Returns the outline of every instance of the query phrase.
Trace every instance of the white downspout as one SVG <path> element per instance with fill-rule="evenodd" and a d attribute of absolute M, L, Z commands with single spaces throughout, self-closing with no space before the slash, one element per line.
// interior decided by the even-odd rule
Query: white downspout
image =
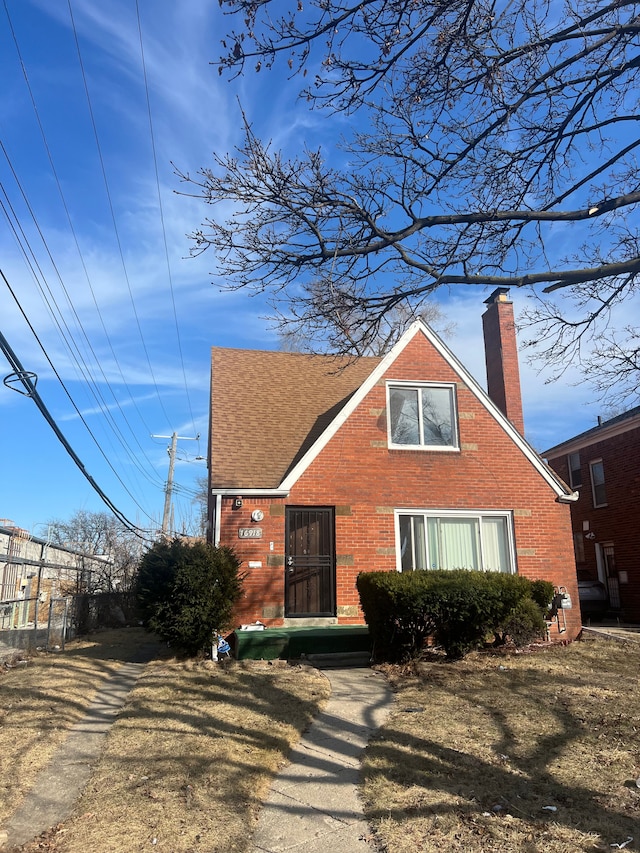
<path fill-rule="evenodd" d="M 218 547 L 220 542 L 221 524 L 222 494 L 216 494 L 215 498 L 216 498 L 215 504 L 214 521 L 213 542 L 215 547 Z"/>

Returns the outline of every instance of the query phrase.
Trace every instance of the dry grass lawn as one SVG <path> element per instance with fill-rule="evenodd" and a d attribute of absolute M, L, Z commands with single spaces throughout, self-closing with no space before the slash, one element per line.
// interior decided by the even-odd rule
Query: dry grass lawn
<path fill-rule="evenodd" d="M 277 663 L 233 662 L 224 666 L 213 663 L 159 659 L 148 665 L 108 736 L 105 748 L 72 818 L 20 850 L 77 853 L 98 850 L 102 853 L 129 853 L 146 850 L 186 853 L 198 851 L 229 853 L 246 849 L 255 815 L 272 776 L 330 692 L 327 680 L 314 669 Z M 57 711 L 61 714 L 66 700 L 73 707 L 64 720 L 76 719 L 87 703 L 74 693 L 73 682 L 82 674 L 81 690 L 92 691 L 95 684 L 84 674 L 88 663 L 78 669 L 73 658 L 67 678 L 61 679 L 66 657 L 56 658 L 54 667 L 38 662 L 4 676 L 3 689 L 10 679 L 15 698 L 20 695 L 20 679 L 29 678 L 28 695 L 35 693 L 31 672 L 41 679 L 41 695 L 56 695 L 62 682 L 66 688 Z M 32 715 L 32 729 L 36 729 L 35 714 L 46 714 L 46 706 L 29 700 L 23 726 Z M 29 779 L 41 761 L 32 756 L 28 772 Z M 0 754 L 8 731 L 0 726 Z"/>
<path fill-rule="evenodd" d="M 431 851 L 567 853 L 640 849 L 640 646 L 598 639 L 586 639 L 573 645 L 505 656 L 475 654 L 454 664 L 431 659 L 411 668 L 389 668 L 388 674 L 398 695 L 391 718 L 366 750 L 364 792 L 367 814 L 376 829 L 382 849 L 388 853 L 427 853 Z"/>
<path fill-rule="evenodd" d="M 640 646 L 587 638 L 568 647 L 546 648 L 528 654 L 474 655 L 453 664 L 434 657 L 412 667 L 386 669 L 396 693 L 395 710 L 365 752 L 363 790 L 367 813 L 384 853 L 430 853 L 434 851 L 560 853 L 640 849 Z M 218 664 L 158 658 L 149 664 L 108 736 L 103 754 L 72 818 L 21 850 L 60 853 L 163 851 L 167 853 L 241 853 L 246 850 L 256 814 L 274 772 L 330 692 L 323 675 L 309 668 L 257 662 Z M 7 818 L 69 727 L 83 714 L 101 680 L 134 654 L 146 635 L 133 631 L 108 634 L 71 646 L 65 654 L 39 657 L 0 676 L 0 819 Z"/>

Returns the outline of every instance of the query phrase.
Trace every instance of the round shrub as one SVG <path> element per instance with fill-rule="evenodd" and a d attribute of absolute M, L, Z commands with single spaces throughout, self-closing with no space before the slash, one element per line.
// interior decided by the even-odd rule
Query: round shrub
<path fill-rule="evenodd" d="M 364 615 L 374 644 L 375 656 L 380 659 L 399 660 L 416 657 L 421 653 L 427 638 L 431 638 L 453 660 L 483 645 L 490 636 L 500 643 L 506 642 L 507 637 L 518 643 L 525 643 L 538 636 L 544 636 L 546 629 L 543 615 L 546 611 L 549 598 L 553 593 L 553 585 L 545 581 L 532 582 L 523 576 L 460 569 L 419 571 L 408 573 L 386 572 L 361 573 L 356 580 Z"/>
<path fill-rule="evenodd" d="M 232 550 L 226 547 L 216 548 L 204 542 L 188 543 L 178 539 L 160 540 L 141 559 L 137 584 L 137 596 L 146 626 L 179 650 L 194 655 L 208 648 L 214 631 L 225 632 L 231 625 L 234 607 L 242 593 L 242 577 L 239 572 L 240 563 Z"/>

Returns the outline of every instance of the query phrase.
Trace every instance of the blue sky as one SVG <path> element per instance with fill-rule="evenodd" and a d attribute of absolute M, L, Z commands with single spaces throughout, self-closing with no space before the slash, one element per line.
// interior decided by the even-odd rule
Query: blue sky
<path fill-rule="evenodd" d="M 157 529 L 161 520 L 168 465 L 168 439 L 151 436 L 180 435 L 175 473 L 174 520 L 177 529 L 191 530 L 196 514 L 192 491 L 207 469 L 196 457 L 207 455 L 209 348 L 213 345 L 270 349 L 279 345 L 259 298 L 220 291 L 213 253 L 190 259 L 187 235 L 208 214 L 202 202 L 182 195 L 172 165 L 191 173 L 241 142 L 240 102 L 260 135 L 292 154 L 307 140 L 330 151 L 340 134 L 340 121 L 309 112 L 296 99 L 296 87 L 272 72 L 228 82 L 213 67 L 226 26 L 216 2 L 196 0 L 183 4 L 161 0 L 68 0 L 4 0 L 0 8 L 0 71 L 3 92 L 0 108 L 0 266 L 8 282 L 0 281 L 1 330 L 25 369 L 38 375 L 38 392 L 85 467 L 116 507 L 131 521 L 145 529 Z M 32 401 L 0 384 L 2 463 L 0 474 L 0 516 L 40 534 L 50 518 L 68 518 L 75 510 L 103 511 L 104 504 L 73 463 Z M 600 409 L 590 389 L 570 375 L 551 383 L 521 360 L 527 438 L 540 450 L 594 425 Z M 463 289 L 444 294 L 440 300 L 445 316 L 457 325 L 447 343 L 484 385 L 481 321 L 486 291 Z M 0 352 L 0 377 L 10 374 L 10 366 Z M 526 297 L 512 292 L 517 315 Z"/>

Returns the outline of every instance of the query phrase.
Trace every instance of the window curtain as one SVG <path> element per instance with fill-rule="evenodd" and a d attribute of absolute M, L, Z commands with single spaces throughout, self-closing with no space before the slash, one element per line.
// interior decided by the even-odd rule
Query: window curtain
<path fill-rule="evenodd" d="M 511 570 L 508 547 L 507 519 L 503 516 L 451 517 L 420 515 L 399 515 L 399 526 L 401 561 L 401 571 L 432 569 L 466 569 L 507 572 Z"/>
<path fill-rule="evenodd" d="M 482 539 L 483 567 L 485 571 L 494 571 L 509 572 L 509 565 L 507 550 L 507 542 L 506 519 L 502 517 L 483 517 L 482 522 Z"/>
<path fill-rule="evenodd" d="M 428 518 L 430 553 L 430 565 L 435 568 L 448 569 L 475 569 L 480 568 L 478 556 L 479 552 L 479 525 L 477 519 L 469 518 Z"/>

